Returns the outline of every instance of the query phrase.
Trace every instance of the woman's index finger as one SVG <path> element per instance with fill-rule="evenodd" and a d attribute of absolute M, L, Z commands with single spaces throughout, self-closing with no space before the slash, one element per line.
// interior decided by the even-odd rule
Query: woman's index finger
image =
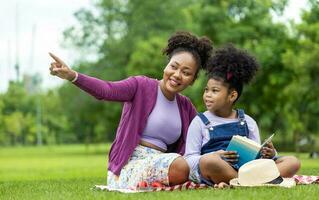
<path fill-rule="evenodd" d="M 49 51 L 49 55 L 57 62 L 61 64 L 65 64 L 64 63 L 61 59 L 50 52 Z"/>

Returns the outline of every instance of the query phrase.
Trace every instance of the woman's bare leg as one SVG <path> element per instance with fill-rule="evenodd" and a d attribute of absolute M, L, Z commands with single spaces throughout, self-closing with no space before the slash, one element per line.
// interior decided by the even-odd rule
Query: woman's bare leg
<path fill-rule="evenodd" d="M 169 185 L 172 186 L 179 184 L 186 183 L 184 182 L 188 181 L 189 171 L 189 167 L 185 159 L 181 156 L 181 157 L 176 158 L 172 163 L 169 168 L 168 176 L 169 178 Z"/>

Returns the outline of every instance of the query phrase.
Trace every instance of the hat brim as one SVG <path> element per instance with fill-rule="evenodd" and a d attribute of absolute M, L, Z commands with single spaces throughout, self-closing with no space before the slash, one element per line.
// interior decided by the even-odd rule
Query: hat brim
<path fill-rule="evenodd" d="M 292 178 L 283 178 L 283 181 L 279 184 L 270 184 L 268 183 L 256 185 L 249 185 L 251 186 L 244 185 L 246 186 L 240 185 L 240 184 L 238 180 L 238 178 L 233 178 L 235 179 L 230 180 L 230 182 L 229 182 L 231 186 L 238 187 L 260 187 L 264 186 L 277 187 L 283 187 L 290 188 L 295 186 L 296 184 L 295 180 Z"/>

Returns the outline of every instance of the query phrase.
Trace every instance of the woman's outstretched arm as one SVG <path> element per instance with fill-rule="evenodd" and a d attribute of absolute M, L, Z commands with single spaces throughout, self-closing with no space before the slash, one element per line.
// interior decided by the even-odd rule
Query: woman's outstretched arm
<path fill-rule="evenodd" d="M 76 72 L 68 67 L 63 60 L 51 53 L 48 54 L 55 60 L 51 64 L 50 71 L 52 75 L 71 81 L 77 86 L 91 95 L 100 100 L 119 101 L 123 102 L 132 100 L 135 94 L 137 87 L 137 81 L 135 77 L 131 77 L 127 79 L 120 81 L 111 82 L 102 80 L 82 74 Z"/>

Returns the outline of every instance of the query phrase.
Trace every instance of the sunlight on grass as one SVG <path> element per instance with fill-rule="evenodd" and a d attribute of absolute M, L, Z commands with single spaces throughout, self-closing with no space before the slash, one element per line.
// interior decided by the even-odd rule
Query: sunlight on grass
<path fill-rule="evenodd" d="M 276 199 L 303 199 L 309 194 L 314 197 L 319 195 L 319 185 L 298 186 L 293 189 L 277 188 L 241 188 L 221 190 L 211 189 L 187 191 L 162 192 L 142 194 L 131 194 L 131 195 L 92 190 L 92 187 L 97 184 L 106 184 L 107 166 L 107 156 L 110 146 L 109 144 L 100 144 L 98 145 L 73 145 L 30 147 L 0 148 L 0 199 L 143 199 L 147 200 L 156 199 L 173 199 L 178 198 L 179 200 L 190 199 L 194 200 L 213 199 L 267 199 L 275 194 L 281 194 L 276 196 Z M 296 156 L 302 161 L 302 168 L 299 174 L 315 175 L 319 175 L 319 160 L 309 159 L 307 154 L 300 154 Z M 291 153 L 283 153 L 280 155 L 294 155 Z"/>
<path fill-rule="evenodd" d="M 1 162 L 0 171 L 1 181 L 20 180 L 44 180 L 63 179 L 83 177 L 106 177 L 107 154 L 110 145 L 96 145 L 92 146 L 78 145 L 63 146 L 36 147 L 2 148 L 0 152 L 0 164 Z"/>

